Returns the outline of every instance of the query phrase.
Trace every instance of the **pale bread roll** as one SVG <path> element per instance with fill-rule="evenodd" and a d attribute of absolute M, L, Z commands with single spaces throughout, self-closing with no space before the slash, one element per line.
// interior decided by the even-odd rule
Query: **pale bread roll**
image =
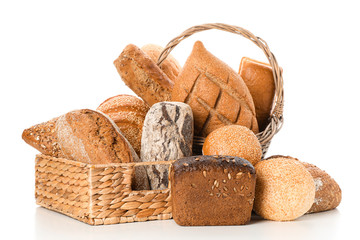
<path fill-rule="evenodd" d="M 257 177 L 256 181 L 254 209 L 256 213 L 266 219 L 277 221 L 287 221 L 296 219 L 306 213 L 311 207 L 314 201 L 315 195 L 315 185 L 311 175 L 299 161 L 292 159 L 279 157 L 261 161 L 255 165 L 255 168 Z"/>

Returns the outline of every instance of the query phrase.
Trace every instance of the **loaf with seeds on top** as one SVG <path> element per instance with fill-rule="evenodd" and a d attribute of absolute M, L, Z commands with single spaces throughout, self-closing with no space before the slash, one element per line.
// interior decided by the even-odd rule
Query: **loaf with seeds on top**
<path fill-rule="evenodd" d="M 226 156 L 193 156 L 180 159 L 174 162 L 171 168 L 170 180 L 172 195 L 172 211 L 175 222 L 180 225 L 187 226 L 214 225 L 239 225 L 249 223 L 255 194 L 255 171 L 253 166 L 247 161 L 241 158 Z"/>

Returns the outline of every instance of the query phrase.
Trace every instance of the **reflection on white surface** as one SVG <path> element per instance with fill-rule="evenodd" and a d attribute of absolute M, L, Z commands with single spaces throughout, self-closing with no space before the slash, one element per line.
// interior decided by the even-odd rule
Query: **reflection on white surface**
<path fill-rule="evenodd" d="M 90 240 L 95 239 L 103 239 L 107 240 L 112 239 L 147 239 L 169 239 L 173 240 L 186 238 L 190 239 L 206 237 L 206 239 L 223 239 L 229 237 L 237 237 L 235 239 L 242 239 L 246 238 L 259 239 L 315 239 L 340 239 L 340 233 L 338 232 L 341 216 L 341 212 L 336 210 L 320 213 L 306 215 L 294 221 L 288 222 L 276 222 L 264 220 L 254 215 L 249 225 L 239 226 L 196 227 L 182 227 L 177 225 L 173 220 L 153 221 L 121 224 L 102 226 L 91 226 L 61 214 L 46 209 L 41 207 L 37 207 L 35 217 L 35 229 L 36 239 L 86 239 Z"/>

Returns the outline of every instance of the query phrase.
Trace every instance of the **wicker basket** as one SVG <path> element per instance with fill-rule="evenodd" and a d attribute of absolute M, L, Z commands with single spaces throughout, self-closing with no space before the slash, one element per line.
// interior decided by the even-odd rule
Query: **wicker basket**
<path fill-rule="evenodd" d="M 112 224 L 152 220 L 172 219 L 170 185 L 168 189 L 162 190 L 152 190 L 132 191 L 131 186 L 131 179 L 135 166 L 166 164 L 170 166 L 173 161 L 129 163 L 98 165 L 87 164 L 70 160 L 52 157 L 40 154 L 36 156 L 35 170 L 36 174 L 35 191 L 36 203 L 44 207 L 64 214 L 81 221 L 93 225 Z M 270 51 L 266 43 L 262 39 L 239 27 L 222 24 L 205 24 L 190 28 L 177 37 L 171 40 L 159 57 L 158 66 L 179 42 L 197 32 L 212 29 L 217 29 L 239 34 L 249 39 L 264 51 L 273 69 L 276 91 L 270 122 L 266 129 L 257 135 L 261 143 L 264 156 L 274 135 L 280 130 L 283 120 L 282 114 L 283 110 L 283 84 L 281 72 L 274 56 Z M 204 139 L 200 137 L 194 137 L 194 151 L 201 151 Z"/>
<path fill-rule="evenodd" d="M 152 190 L 132 191 L 131 186 L 131 177 L 134 171 L 135 166 L 151 165 L 158 164 L 166 164 L 170 165 L 173 161 L 163 162 L 127 163 L 117 164 L 93 165 L 39 154 L 36 156 L 35 171 L 35 191 L 36 203 L 44 207 L 64 214 L 81 221 L 93 225 L 112 224 L 152 220 L 162 220 L 172 218 L 170 189 L 160 190 Z"/>
<path fill-rule="evenodd" d="M 212 29 L 216 29 L 233 33 L 240 35 L 250 40 L 262 50 L 266 56 L 273 70 L 273 74 L 275 83 L 275 94 L 273 106 L 268 125 L 265 130 L 257 134 L 257 136 L 261 144 L 263 153 L 262 156 L 264 157 L 269 147 L 271 140 L 276 133 L 280 130 L 283 123 L 283 86 L 282 71 L 278 64 L 274 55 L 270 50 L 266 42 L 259 37 L 256 36 L 247 30 L 237 26 L 230 25 L 219 23 L 215 23 L 211 24 L 205 24 L 192 27 L 186 30 L 180 35 L 169 42 L 160 55 L 157 63 L 160 67 L 161 64 L 175 47 L 183 40 L 195 33 Z M 195 154 L 201 154 L 202 146 L 206 138 L 195 136 L 193 149 Z"/>

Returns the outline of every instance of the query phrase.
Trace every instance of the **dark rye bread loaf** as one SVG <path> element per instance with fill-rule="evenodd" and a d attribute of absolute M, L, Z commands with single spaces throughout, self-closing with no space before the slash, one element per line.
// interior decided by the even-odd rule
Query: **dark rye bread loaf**
<path fill-rule="evenodd" d="M 258 127 L 253 99 L 247 87 L 239 75 L 233 69 L 206 50 L 201 42 L 197 41 L 194 45 L 193 49 L 175 83 L 170 100 L 187 103 L 191 106 L 194 115 L 195 135 L 205 137 L 214 130 L 223 126 L 235 124 L 247 127 L 255 133 L 258 133 Z"/>
<path fill-rule="evenodd" d="M 177 224 L 185 226 L 216 225 L 239 225 L 249 223 L 255 194 L 255 169 L 249 162 L 239 157 L 219 156 L 193 156 L 180 159 L 172 164 L 170 177 L 173 206 L 172 205 L 173 217 Z"/>

